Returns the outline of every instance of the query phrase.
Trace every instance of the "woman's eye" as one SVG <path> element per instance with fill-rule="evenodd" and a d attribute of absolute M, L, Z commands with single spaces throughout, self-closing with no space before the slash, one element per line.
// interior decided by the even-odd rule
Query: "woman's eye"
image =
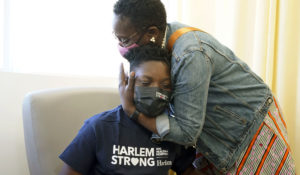
<path fill-rule="evenodd" d="M 122 44 L 128 44 L 129 40 L 130 39 L 126 39 L 122 38 L 120 40 Z"/>
<path fill-rule="evenodd" d="M 123 41 L 124 44 L 128 44 L 129 40 L 127 39 Z"/>

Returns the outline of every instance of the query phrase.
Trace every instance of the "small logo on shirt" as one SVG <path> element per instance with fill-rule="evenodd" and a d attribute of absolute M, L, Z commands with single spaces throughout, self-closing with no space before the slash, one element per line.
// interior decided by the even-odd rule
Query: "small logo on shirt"
<path fill-rule="evenodd" d="M 123 146 L 117 145 L 113 145 L 113 152 L 111 164 L 115 165 L 132 166 L 148 167 L 159 166 L 168 166 L 172 165 L 172 161 L 168 160 L 168 154 L 169 156 L 168 150 L 165 150 L 159 147 L 154 148 L 140 147 Z"/>

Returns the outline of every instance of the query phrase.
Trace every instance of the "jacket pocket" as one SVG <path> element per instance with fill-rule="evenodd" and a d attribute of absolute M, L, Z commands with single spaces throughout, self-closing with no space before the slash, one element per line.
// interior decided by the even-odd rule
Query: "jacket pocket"
<path fill-rule="evenodd" d="M 248 121 L 237 114 L 223 107 L 217 105 L 212 108 L 212 110 L 208 110 L 207 112 L 203 130 L 211 135 L 212 143 L 215 142 L 215 144 L 220 144 L 225 146 L 232 150 L 236 148 L 243 140 L 250 124 L 249 121 Z"/>
<path fill-rule="evenodd" d="M 218 105 L 215 106 L 215 111 L 221 114 L 223 114 L 229 117 L 229 118 L 234 120 L 239 123 L 243 125 L 247 125 L 248 121 L 247 123 L 247 120 L 242 118 L 237 114 L 229 110 Z"/>

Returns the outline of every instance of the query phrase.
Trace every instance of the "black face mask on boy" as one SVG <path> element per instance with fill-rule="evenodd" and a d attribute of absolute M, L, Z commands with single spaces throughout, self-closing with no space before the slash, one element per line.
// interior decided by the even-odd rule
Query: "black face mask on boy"
<path fill-rule="evenodd" d="M 134 100 L 136 107 L 137 110 L 142 113 L 149 117 L 155 117 L 162 113 L 166 108 L 168 105 L 171 92 L 169 91 L 164 90 L 157 87 L 146 87 L 136 86 L 135 89 L 135 95 Z"/>

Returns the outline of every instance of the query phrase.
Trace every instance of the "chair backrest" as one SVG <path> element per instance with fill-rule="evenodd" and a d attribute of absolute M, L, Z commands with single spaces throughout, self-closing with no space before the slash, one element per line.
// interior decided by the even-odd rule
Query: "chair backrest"
<path fill-rule="evenodd" d="M 63 163 L 58 157 L 61 152 L 63 151 L 76 135 L 78 131 L 83 124 L 84 120 L 96 114 L 113 108 L 120 104 L 120 101 L 117 89 L 93 88 L 68 88 L 66 89 L 54 89 L 32 92 L 26 95 L 23 102 L 23 119 L 26 149 L 29 168 L 31 175 L 53 175 L 58 174 Z"/>

